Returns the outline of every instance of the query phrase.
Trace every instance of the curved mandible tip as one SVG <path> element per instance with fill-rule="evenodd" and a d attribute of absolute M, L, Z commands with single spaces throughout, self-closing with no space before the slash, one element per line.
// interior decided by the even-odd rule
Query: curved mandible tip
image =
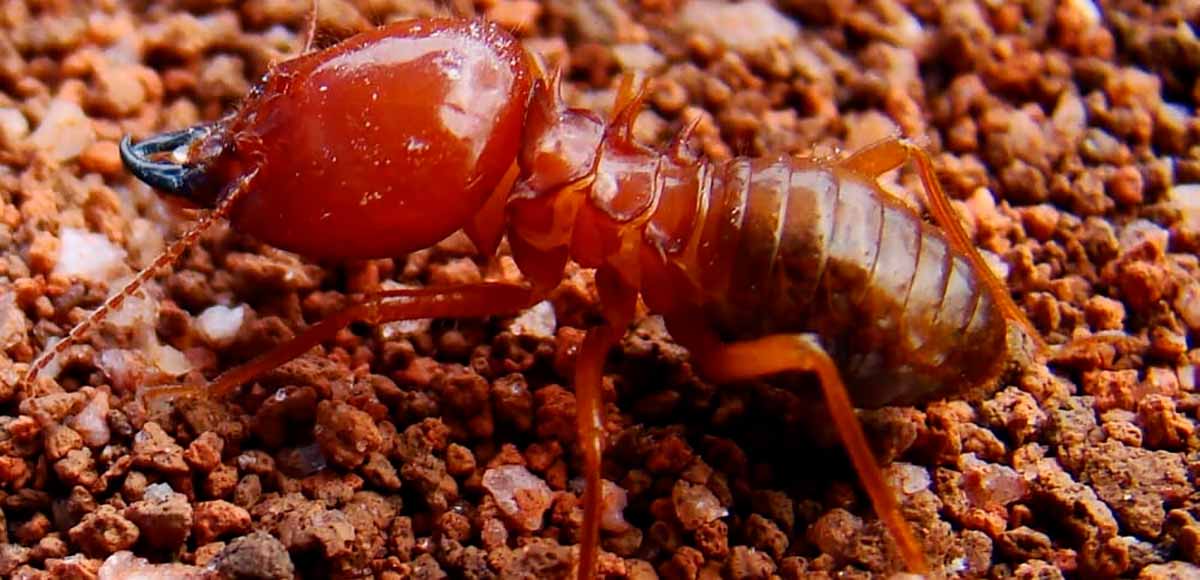
<path fill-rule="evenodd" d="M 185 196 L 189 193 L 202 171 L 197 167 L 180 164 L 150 160 L 151 155 L 172 151 L 182 146 L 188 145 L 210 132 L 208 126 L 197 126 L 181 130 L 161 134 L 142 141 L 135 145 L 128 136 L 123 137 L 119 145 L 120 156 L 125 166 L 135 177 L 154 188 L 171 194 Z"/>

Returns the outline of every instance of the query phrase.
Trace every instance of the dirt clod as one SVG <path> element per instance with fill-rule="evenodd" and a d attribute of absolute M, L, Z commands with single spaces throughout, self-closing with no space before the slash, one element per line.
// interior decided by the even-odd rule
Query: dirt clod
<path fill-rule="evenodd" d="M 501 511 L 522 531 L 531 532 L 541 528 L 543 515 L 550 506 L 552 497 L 550 489 L 544 481 L 520 465 L 507 465 L 490 469 L 482 476 L 482 484 L 492 495 Z"/>
<path fill-rule="evenodd" d="M 226 577 L 261 580 L 285 580 L 293 577 L 295 571 L 293 562 L 282 544 L 272 535 L 261 532 L 256 532 L 232 541 L 219 552 L 210 563 L 210 567 Z"/>

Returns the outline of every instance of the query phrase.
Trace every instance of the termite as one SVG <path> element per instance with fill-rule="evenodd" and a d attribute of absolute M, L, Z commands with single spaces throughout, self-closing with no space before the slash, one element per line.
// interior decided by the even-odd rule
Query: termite
<path fill-rule="evenodd" d="M 574 380 L 585 481 L 579 577 L 593 577 L 598 551 L 602 447 L 601 384 L 605 357 L 633 322 L 639 298 L 664 321 L 705 379 L 727 384 L 795 370 L 816 374 L 836 428 L 867 494 L 912 572 L 927 572 L 925 557 L 871 453 L 853 408 L 916 403 L 994 386 L 1017 348 L 1045 350 L 1042 339 L 966 235 L 925 151 L 904 139 L 890 138 L 838 160 L 738 158 L 718 163 L 699 159 L 686 148 L 686 132 L 665 152 L 635 142 L 631 128 L 642 106 L 642 85 L 625 76 L 610 119 L 565 105 L 558 76 L 548 75 L 512 35 L 488 21 L 453 19 L 416 19 L 389 24 L 274 66 L 235 112 L 216 122 L 120 145 L 122 160 L 135 177 L 160 190 L 214 208 L 147 268 L 29 366 L 27 382 L 164 265 L 174 261 L 214 221 L 227 217 L 235 229 L 310 258 L 342 260 L 392 257 L 425 248 L 463 229 L 483 255 L 493 256 L 504 234 L 527 285 L 492 283 L 381 292 L 335 313 L 255 360 L 220 374 L 204 393 L 217 398 L 330 338 L 351 322 L 515 314 L 536 303 L 561 281 L 568 259 L 594 271 L 604 322 L 589 329 L 578 351 Z M 915 165 L 935 227 L 880 187 L 877 177 L 906 163 Z"/>

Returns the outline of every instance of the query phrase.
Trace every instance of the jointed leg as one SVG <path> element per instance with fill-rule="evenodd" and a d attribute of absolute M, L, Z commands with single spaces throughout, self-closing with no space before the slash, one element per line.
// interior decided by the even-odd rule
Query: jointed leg
<path fill-rule="evenodd" d="M 222 373 L 205 389 L 205 395 L 220 398 L 254 378 L 299 356 L 315 346 L 333 338 L 339 330 L 357 320 L 375 323 L 428 318 L 468 318 L 504 314 L 514 314 L 534 303 L 532 290 L 524 287 L 500 283 L 480 283 L 466 285 L 413 289 L 390 290 L 372 294 L 370 299 L 355 303 L 309 327 L 299 335 L 249 362 Z M 155 396 L 192 393 L 194 389 L 190 387 L 170 387 L 153 391 L 148 395 Z"/>
<path fill-rule="evenodd" d="M 717 344 L 693 352 L 693 357 L 707 379 L 720 383 L 752 379 L 788 371 L 810 371 L 817 375 L 836 428 L 864 488 L 875 510 L 893 536 L 910 571 L 924 575 L 928 570 L 924 555 L 879 469 L 855 414 L 847 392 L 834 363 L 821 346 L 805 335 L 772 335 L 760 339 L 723 345 Z"/>
<path fill-rule="evenodd" d="M 580 548 L 579 565 L 577 577 L 581 580 L 591 580 L 594 576 L 598 552 L 601 484 L 601 458 L 604 439 L 603 424 L 603 370 L 608 351 L 620 340 L 621 334 L 608 325 L 591 329 L 586 336 L 577 355 L 575 375 L 575 388 L 580 445 L 584 462 L 585 488 L 583 499 L 584 518 L 582 532 L 579 542 Z"/>
<path fill-rule="evenodd" d="M 584 465 L 585 485 L 583 500 L 584 516 L 580 544 L 579 566 L 577 576 L 578 580 L 592 580 L 595 576 L 595 569 L 599 548 L 599 528 L 602 493 L 601 460 L 605 438 L 603 426 L 603 371 L 608 353 L 621 339 L 635 315 L 638 295 L 634 288 L 626 284 L 611 263 L 599 268 L 596 273 L 596 287 L 607 323 L 590 328 L 577 354 L 574 379 L 577 410 L 578 437 Z"/>
<path fill-rule="evenodd" d="M 1047 347 L 1040 333 L 1012 299 L 1006 285 L 996 277 L 964 230 L 946 194 L 937 178 L 931 159 L 926 151 L 907 140 L 893 137 L 866 147 L 840 162 L 838 166 L 873 179 L 909 161 L 914 162 L 924 188 L 929 211 L 935 221 L 946 234 L 951 245 L 966 257 L 982 280 L 992 298 L 1008 319 L 1020 325 L 1030 337 L 1040 354 L 1047 353 Z"/>

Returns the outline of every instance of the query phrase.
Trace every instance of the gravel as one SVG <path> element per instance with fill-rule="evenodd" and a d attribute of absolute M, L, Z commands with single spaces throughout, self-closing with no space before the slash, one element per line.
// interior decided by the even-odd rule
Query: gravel
<path fill-rule="evenodd" d="M 163 384 L 198 386 L 334 311 L 372 279 L 392 288 L 518 278 L 511 258 L 479 259 L 461 235 L 410 255 L 351 264 L 315 264 L 219 226 L 80 344 L 68 349 L 32 389 L 16 387 L 27 364 L 189 225 L 180 208 L 123 172 L 115 143 L 218 117 L 237 103 L 270 64 L 302 49 L 308 1 L 190 1 L 171 4 L 11 2 L 0 13 L 0 575 L 15 578 L 563 577 L 571 574 L 582 517 L 571 372 L 584 327 L 600 313 L 591 273 L 572 266 L 547 301 L 511 319 L 359 324 L 226 399 L 139 400 L 136 393 Z M 490 0 L 476 5 L 567 72 L 566 99 L 606 114 L 619 74 L 640 69 L 652 79 L 635 134 L 657 148 L 692 125 L 691 147 L 717 161 L 740 155 L 828 156 L 900 131 L 925 144 L 966 227 L 1048 342 L 1062 346 L 1046 365 L 1021 360 L 985 398 L 861 412 L 872 441 L 934 568 L 949 577 L 1188 577 L 1200 576 L 1200 509 L 1196 502 L 1200 281 L 1200 47 L 1189 26 L 1200 14 L 1190 4 L 1076 0 L 1062 3 L 835 1 L 759 3 Z M 860 490 L 812 386 L 799 378 L 728 387 L 705 382 L 654 317 L 638 320 L 608 364 L 601 573 L 620 578 L 866 577 L 903 571 L 898 553 Z M 322 0 L 318 46 L 391 18 L 446 13 L 444 2 Z M 906 168 L 882 180 L 901 202 L 920 207 L 916 175 Z"/>

